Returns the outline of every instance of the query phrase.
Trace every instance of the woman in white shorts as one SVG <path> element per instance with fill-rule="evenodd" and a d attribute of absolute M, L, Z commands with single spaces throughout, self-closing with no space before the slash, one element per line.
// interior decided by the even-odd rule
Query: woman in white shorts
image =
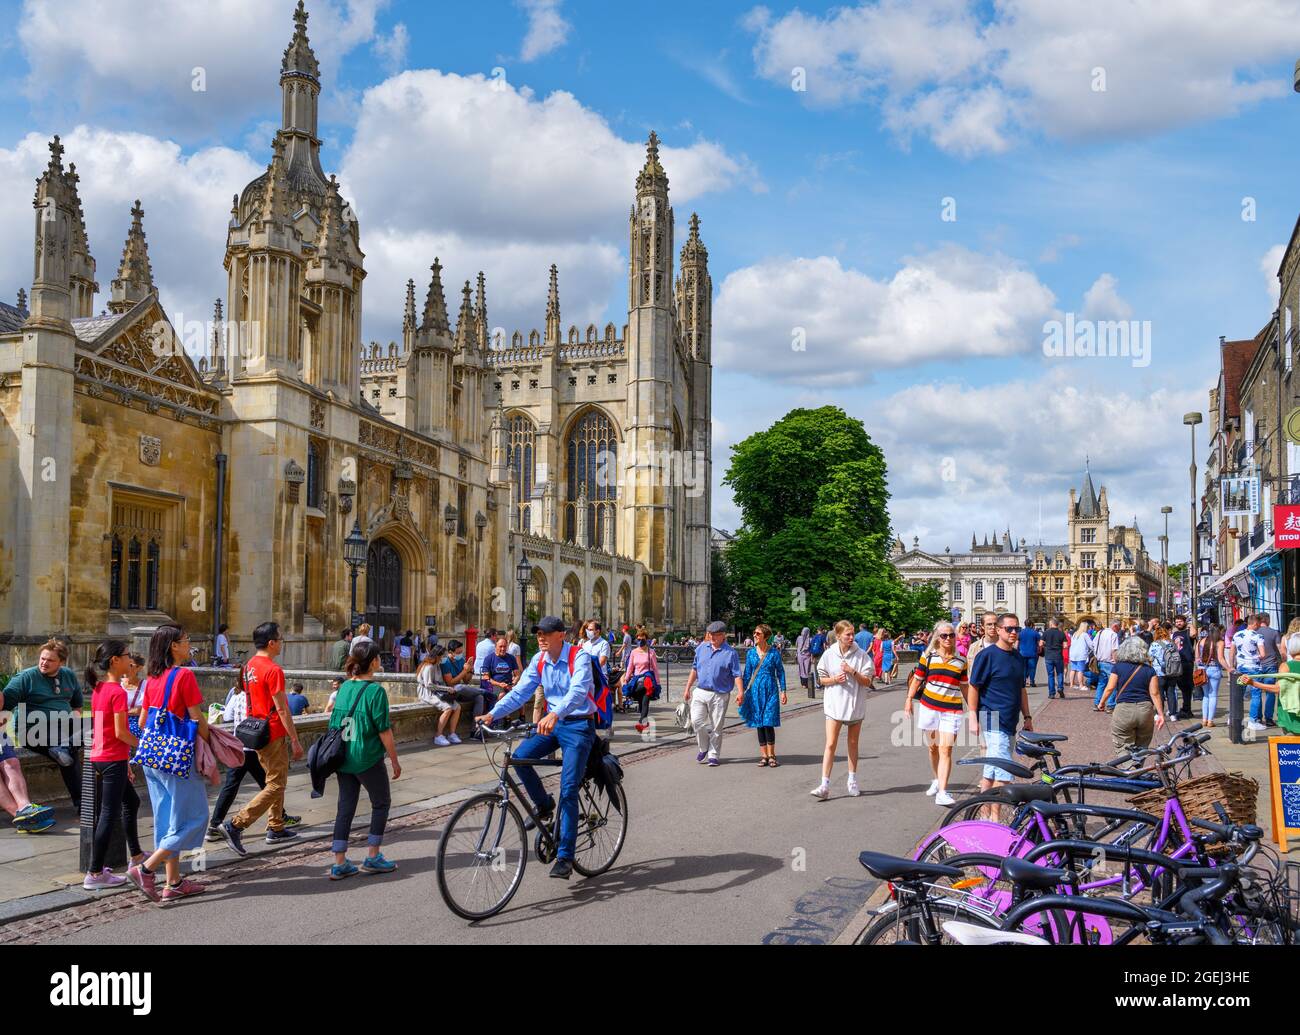
<path fill-rule="evenodd" d="M 440 672 L 440 664 L 446 648 L 439 646 L 424 656 L 417 671 L 418 698 L 423 703 L 433 706 L 439 712 L 434 741 L 435 746 L 442 747 L 462 743 L 456 732 L 462 707 L 455 697 L 455 693 L 442 684 Z"/>
<path fill-rule="evenodd" d="M 821 655 L 816 668 L 817 677 L 824 690 L 824 710 L 826 718 L 826 744 L 823 758 L 821 783 L 810 794 L 822 801 L 829 797 L 829 781 L 841 728 L 847 726 L 847 752 L 848 766 L 847 793 L 852 797 L 860 794 L 857 778 L 858 746 L 862 720 L 865 716 L 866 694 L 871 687 L 875 672 L 871 656 L 854 643 L 854 625 L 844 619 L 834 626 L 834 640 Z"/>
<path fill-rule="evenodd" d="M 918 727 L 924 734 L 934 778 L 925 794 L 934 796 L 936 805 L 949 806 L 955 803 L 946 788 L 951 773 L 953 747 L 961 727 L 963 704 L 967 706 L 967 720 L 970 733 L 978 736 L 978 726 L 974 710 L 971 706 L 971 692 L 967 679 L 967 661 L 956 650 L 956 632 L 951 622 L 936 623 L 929 647 L 910 676 L 904 714 L 910 717 L 913 712 L 913 701 L 919 698 L 920 708 Z"/>

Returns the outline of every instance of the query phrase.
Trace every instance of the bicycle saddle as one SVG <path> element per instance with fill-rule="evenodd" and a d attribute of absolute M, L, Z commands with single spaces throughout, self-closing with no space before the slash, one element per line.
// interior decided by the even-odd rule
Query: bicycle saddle
<path fill-rule="evenodd" d="M 1005 797 L 1010 803 L 1019 804 L 1036 801 L 1043 802 L 1050 802 L 1053 798 L 1053 789 L 1050 784 L 1040 783 L 1009 784 L 996 788 L 994 792 Z"/>
<path fill-rule="evenodd" d="M 958 765 L 990 765 L 1009 773 L 1014 777 L 1029 779 L 1033 776 L 1032 770 L 1023 765 L 1010 759 L 985 756 L 978 756 L 970 758 L 964 758 L 957 761 Z"/>
<path fill-rule="evenodd" d="M 1068 740 L 1068 736 L 1064 734 L 1039 732 L 1035 731 L 1022 731 L 1018 735 L 1019 739 L 1032 743 L 1039 744 L 1049 744 Z"/>
<path fill-rule="evenodd" d="M 965 875 L 962 870 L 952 867 L 939 864 L 918 861 L 877 852 L 864 851 L 859 854 L 859 863 L 878 879 L 889 881 L 906 881 L 944 878 L 959 879 Z"/>
<path fill-rule="evenodd" d="M 1045 757 L 1060 757 L 1061 751 L 1050 744 L 1036 744 L 1018 740 L 1015 746 L 1016 753 L 1035 759 L 1041 759 Z"/>
<path fill-rule="evenodd" d="M 1061 816 L 1080 815 L 1142 823 L 1152 825 L 1159 823 L 1162 818 L 1140 811 L 1116 806 L 1082 803 L 1055 802 L 1048 800 L 1036 800 L 1030 802 L 1029 809 L 1047 819 Z"/>
<path fill-rule="evenodd" d="M 1040 866 L 1016 857 L 1006 857 L 1001 864 L 1001 876 L 1006 880 L 1030 888 L 1046 891 L 1059 885 L 1077 885 L 1078 875 L 1072 870 Z"/>

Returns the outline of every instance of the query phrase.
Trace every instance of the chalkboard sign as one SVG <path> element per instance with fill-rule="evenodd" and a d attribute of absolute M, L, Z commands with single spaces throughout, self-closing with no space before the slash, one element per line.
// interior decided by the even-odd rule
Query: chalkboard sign
<path fill-rule="evenodd" d="M 1271 737 L 1269 743 L 1273 838 L 1283 852 L 1287 851 L 1287 837 L 1300 838 L 1300 737 Z"/>

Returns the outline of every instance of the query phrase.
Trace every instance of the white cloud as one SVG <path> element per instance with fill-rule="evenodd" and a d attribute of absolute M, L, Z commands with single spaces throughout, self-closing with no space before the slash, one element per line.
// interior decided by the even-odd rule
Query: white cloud
<path fill-rule="evenodd" d="M 431 70 L 408 71 L 366 91 L 353 139 L 339 175 L 355 198 L 364 226 L 431 227 L 502 241 L 623 240 L 636 177 L 645 160 L 645 142 L 619 138 L 602 116 L 582 105 L 571 93 L 558 91 L 539 100 L 531 91 L 478 75 L 463 76 Z M 669 176 L 671 195 L 684 231 L 682 205 L 706 193 L 756 181 L 746 162 L 729 155 L 720 145 L 702 139 L 687 147 L 661 147 L 661 160 Z M 412 190 L 410 176 L 413 168 L 431 189 Z"/>
<path fill-rule="evenodd" d="M 1129 303 L 1120 296 L 1118 290 L 1118 280 L 1111 273 L 1102 273 L 1084 295 L 1082 314 L 1084 318 L 1097 321 L 1128 320 L 1132 317 L 1133 310 Z"/>
<path fill-rule="evenodd" d="M 106 306 L 109 284 L 116 275 L 134 201 L 139 198 L 145 211 L 144 224 L 155 281 L 172 319 L 210 320 L 214 298 L 225 295 L 226 278 L 222 266 L 231 196 L 262 170 L 247 155 L 219 146 L 184 154 L 178 144 L 135 133 L 125 133 L 81 126 L 63 138 L 65 163 L 76 164 L 91 251 L 97 262 L 97 278 L 102 290 L 95 303 L 97 313 Z M 33 221 L 30 202 L 35 182 L 49 160 L 48 139 L 32 132 L 20 140 L 13 149 L 0 149 L 0 239 L 17 246 L 0 249 L 0 288 L 8 301 L 20 285 L 30 292 Z"/>
<path fill-rule="evenodd" d="M 405 65 L 409 44 L 409 34 L 404 23 L 398 22 L 390 34 L 376 36 L 372 48 L 376 55 L 391 74 L 398 71 Z"/>
<path fill-rule="evenodd" d="M 528 20 L 528 30 L 521 46 L 520 60 L 530 62 L 559 48 L 567 41 L 571 26 L 561 15 L 562 0 L 519 0 L 519 5 L 525 10 Z"/>
<path fill-rule="evenodd" d="M 1261 259 L 1259 268 L 1265 279 L 1265 286 L 1272 304 L 1276 306 L 1280 295 L 1280 283 L 1278 277 L 1278 271 L 1285 253 L 1285 246 L 1281 244 L 1276 244 L 1269 249 Z"/>
<path fill-rule="evenodd" d="M 1197 121 L 1227 116 L 1264 98 L 1285 94 L 1286 82 L 1258 78 L 1260 65 L 1289 58 L 1300 45 L 1300 25 L 1286 0 L 1224 5 L 1204 0 L 1171 0 L 1155 5 L 1138 5 L 1125 0 L 1096 0 L 1087 4 L 1062 4 L 1054 0 L 1001 0 L 990 7 L 970 0 L 881 0 L 814 16 L 795 10 L 778 17 L 759 6 L 743 22 L 755 36 L 754 56 L 758 74 L 788 88 L 794 67 L 806 69 L 806 102 L 819 107 L 872 101 L 880 105 L 884 124 L 905 140 L 920 133 L 943 150 L 962 155 L 1003 152 L 1026 129 L 1068 139 L 1149 134 Z"/>
<path fill-rule="evenodd" d="M 59 0 L 58 4 L 25 0 L 16 31 L 31 70 L 24 89 L 32 103 L 51 118 L 101 123 L 122 118 L 124 112 L 147 111 L 150 129 L 182 139 L 201 139 L 240 123 L 249 116 L 277 106 L 277 84 L 282 54 L 293 34 L 292 5 L 261 0 L 223 0 L 219 3 L 176 4 L 173 0 Z M 376 13 L 388 0 L 312 0 L 307 30 L 327 91 L 337 75 L 343 54 L 375 38 Z M 202 69 L 204 90 L 195 90 L 195 69 Z"/>
<path fill-rule="evenodd" d="M 720 366 L 763 372 L 805 385 L 864 381 L 877 369 L 972 356 L 1007 356 L 1039 349 L 1042 322 L 1053 313 L 1054 295 L 1034 274 L 1002 256 L 978 254 L 957 246 L 908 258 L 889 280 L 877 280 L 828 256 L 774 260 L 733 271 L 723 282 L 714 308 L 715 362 Z M 805 350 L 793 348 L 799 328 L 805 333 Z"/>

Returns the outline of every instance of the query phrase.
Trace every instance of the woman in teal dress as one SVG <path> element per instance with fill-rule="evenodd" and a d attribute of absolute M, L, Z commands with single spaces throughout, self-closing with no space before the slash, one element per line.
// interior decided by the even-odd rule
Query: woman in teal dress
<path fill-rule="evenodd" d="M 739 714 L 748 727 L 756 729 L 760 748 L 759 767 L 778 767 L 775 755 L 775 728 L 780 726 L 780 708 L 787 703 L 786 682 L 783 662 L 780 651 L 770 645 L 773 630 L 764 623 L 755 627 L 753 636 L 755 645 L 748 650 L 742 681 L 742 690 L 737 699 Z"/>

